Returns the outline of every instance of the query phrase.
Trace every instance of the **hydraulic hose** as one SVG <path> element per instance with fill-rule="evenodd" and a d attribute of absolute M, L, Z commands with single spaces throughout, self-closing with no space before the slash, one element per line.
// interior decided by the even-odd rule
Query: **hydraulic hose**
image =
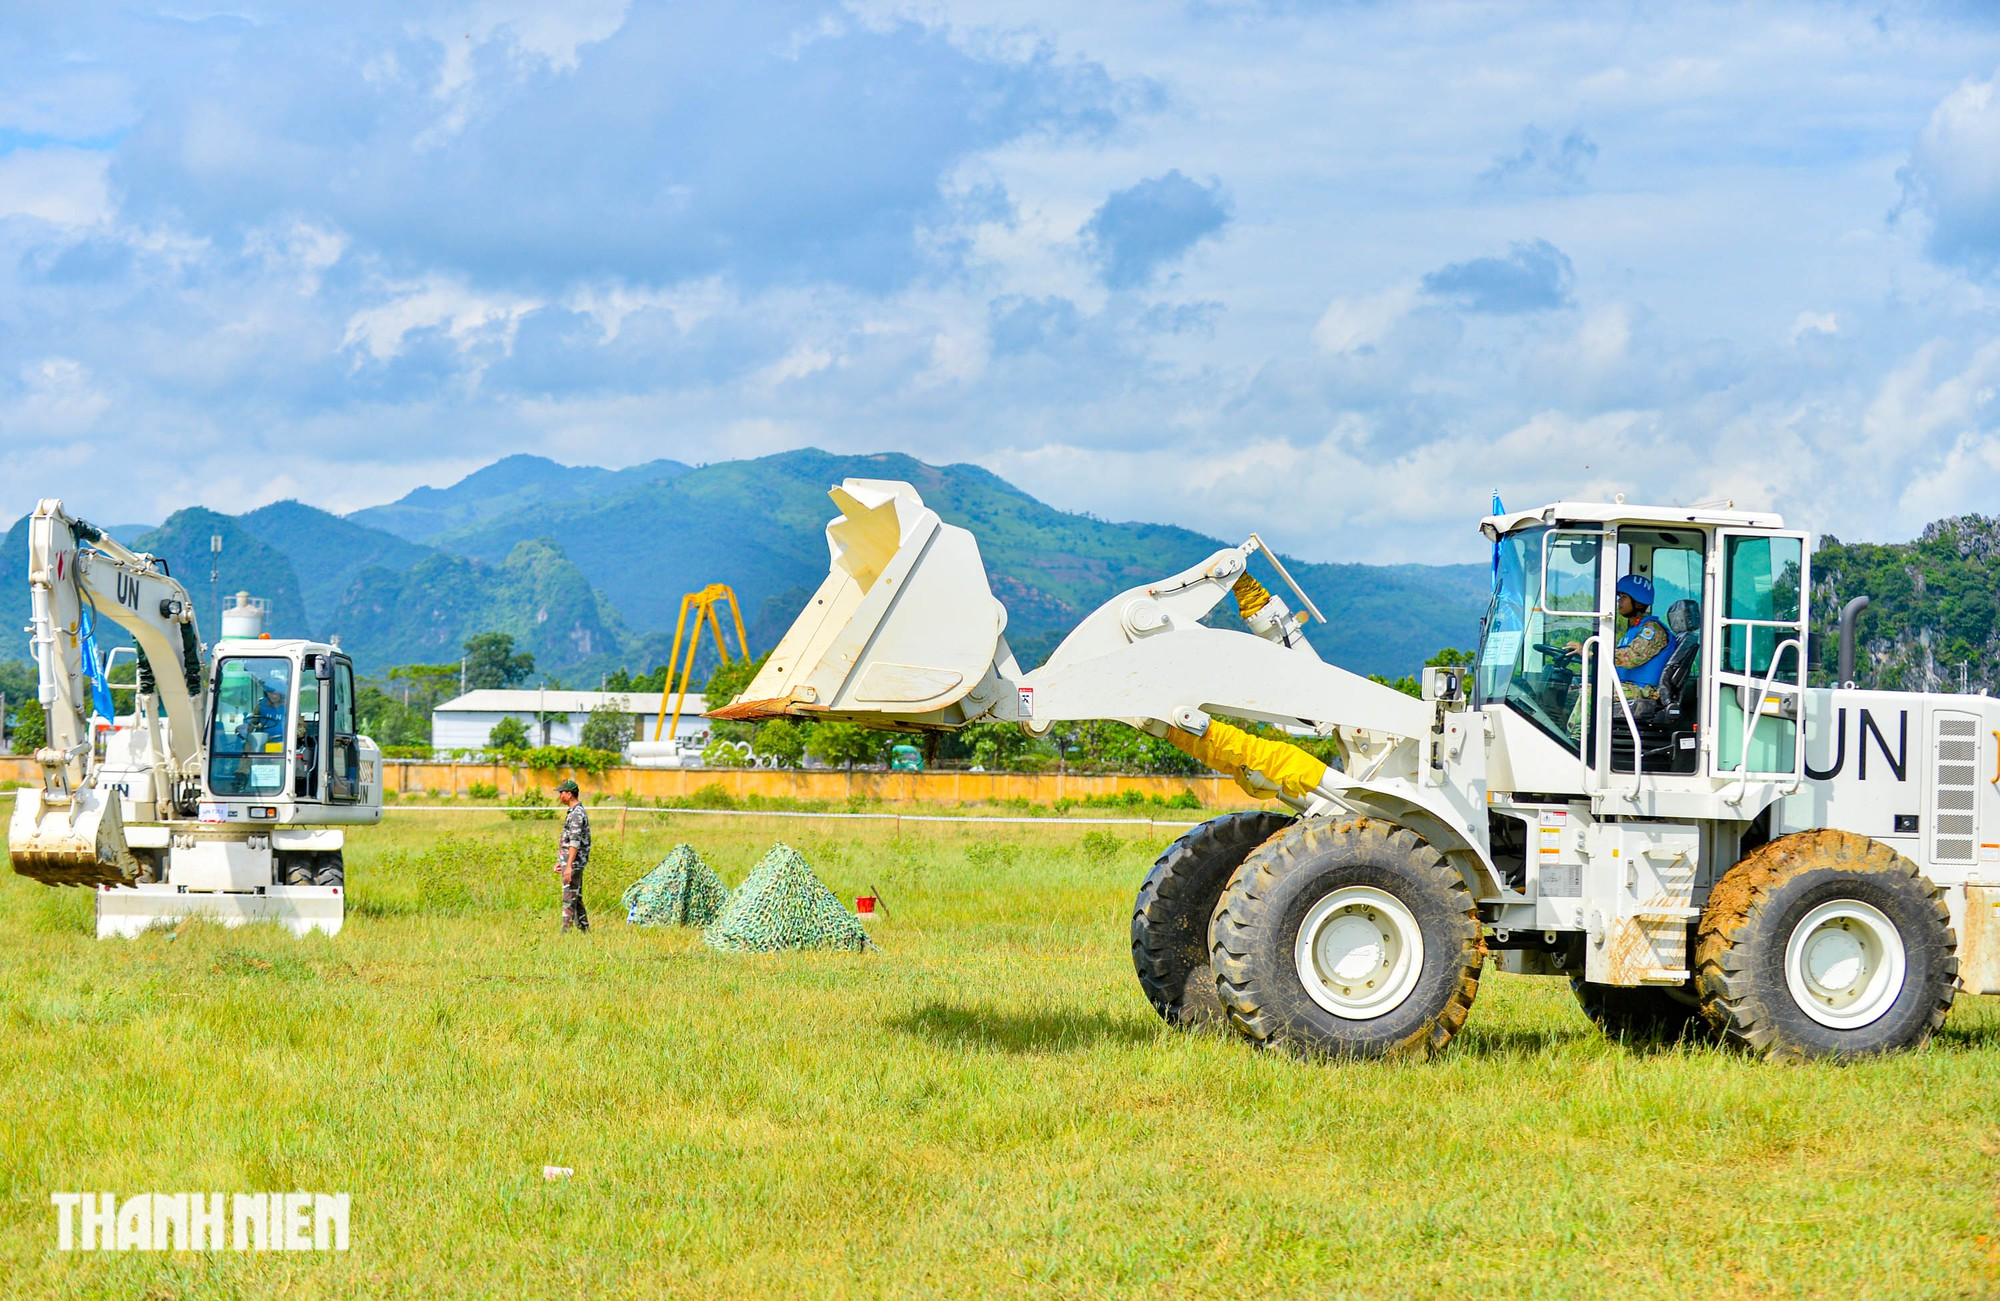
<path fill-rule="evenodd" d="M 1268 796 L 1268 790 L 1259 790 L 1246 780 L 1245 773 L 1255 771 L 1290 798 L 1302 798 L 1325 781 L 1328 765 L 1288 742 L 1258 737 L 1224 722 L 1211 719 L 1204 734 L 1195 736 L 1175 727 L 1168 727 L 1168 739 L 1179 749 L 1216 770 L 1230 774 L 1247 793 L 1260 798 Z"/>

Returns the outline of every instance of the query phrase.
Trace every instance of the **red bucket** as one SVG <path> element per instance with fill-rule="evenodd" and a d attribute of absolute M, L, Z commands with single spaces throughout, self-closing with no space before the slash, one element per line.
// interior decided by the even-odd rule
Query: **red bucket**
<path fill-rule="evenodd" d="M 870 915 L 874 913 L 877 900 L 874 896 L 858 896 L 855 902 L 855 910 L 858 915 Z"/>

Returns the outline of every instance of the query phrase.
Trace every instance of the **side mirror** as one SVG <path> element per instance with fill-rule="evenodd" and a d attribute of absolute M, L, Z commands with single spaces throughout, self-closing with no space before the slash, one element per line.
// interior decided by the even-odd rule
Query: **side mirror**
<path fill-rule="evenodd" d="M 330 656 L 317 656 L 314 665 L 314 675 L 319 681 L 323 682 L 331 680 L 333 676 L 333 664 Z"/>

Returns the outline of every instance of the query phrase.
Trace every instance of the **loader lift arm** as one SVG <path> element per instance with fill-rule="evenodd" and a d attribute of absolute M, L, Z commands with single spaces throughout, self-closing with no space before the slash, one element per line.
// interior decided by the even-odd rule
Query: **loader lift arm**
<path fill-rule="evenodd" d="M 967 531 L 944 523 L 905 482 L 849 479 L 830 493 L 843 512 L 827 526 L 831 573 L 738 702 L 710 712 L 714 718 L 749 720 L 786 715 L 849 720 L 903 730 L 950 730 L 978 721 L 1013 721 L 1040 735 L 1058 720 L 1115 719 L 1176 740 L 1185 749 L 1272 794 L 1285 785 L 1256 765 L 1282 764 L 1297 748 L 1253 738 L 1210 720 L 1215 712 L 1333 733 L 1374 759 L 1399 748 L 1414 772 L 1414 754 L 1434 729 L 1432 706 L 1321 660 L 1301 635 L 1302 620 L 1247 576 L 1248 557 L 1264 545 L 1255 537 L 1168 578 L 1122 592 L 1086 618 L 1039 669 L 1023 673 L 1004 637 L 1006 611 L 992 595 L 976 543 Z M 1254 633 L 1211 628 L 1200 621 L 1234 590 Z"/>

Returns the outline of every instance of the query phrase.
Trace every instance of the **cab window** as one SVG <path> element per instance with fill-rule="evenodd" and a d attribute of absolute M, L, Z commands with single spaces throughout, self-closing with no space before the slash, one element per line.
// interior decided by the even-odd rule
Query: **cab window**
<path fill-rule="evenodd" d="M 293 680 L 290 661 L 282 657 L 231 657 L 223 661 L 215 681 L 210 741 L 209 789 L 215 794 L 229 796 L 275 796 L 283 793 L 286 783 L 288 729 L 292 715 Z"/>
<path fill-rule="evenodd" d="M 1580 743 L 1572 724 L 1580 709 L 1589 712 L 1578 658 L 1566 648 L 1573 642 L 1582 642 L 1597 631 L 1600 569 L 1605 550 L 1601 533 L 1532 526 L 1499 539 L 1496 549 L 1495 591 L 1489 607 L 1473 677 L 1475 704 L 1504 702 L 1564 746 L 1576 751 Z"/>

